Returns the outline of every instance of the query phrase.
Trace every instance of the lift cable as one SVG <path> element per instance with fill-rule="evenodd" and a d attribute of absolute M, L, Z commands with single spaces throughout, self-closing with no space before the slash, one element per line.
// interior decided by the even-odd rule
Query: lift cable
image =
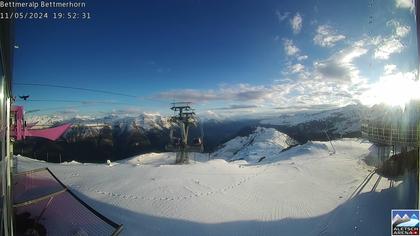
<path fill-rule="evenodd" d="M 35 83 L 27 83 L 15 82 L 12 84 L 20 86 L 29 86 L 48 87 L 57 88 L 68 89 L 79 90 L 93 92 L 106 94 L 113 95 L 128 97 L 137 98 L 140 97 L 135 95 L 130 94 L 115 92 L 111 91 L 103 90 L 88 88 L 75 87 L 71 86 L 57 85 L 53 84 Z"/>
<path fill-rule="evenodd" d="M 71 100 L 53 99 L 29 99 L 22 102 L 53 102 L 74 103 L 78 103 L 87 105 L 92 104 L 107 104 L 124 105 L 134 105 L 134 104 L 118 102 L 110 101 L 106 101 L 88 100 Z"/>

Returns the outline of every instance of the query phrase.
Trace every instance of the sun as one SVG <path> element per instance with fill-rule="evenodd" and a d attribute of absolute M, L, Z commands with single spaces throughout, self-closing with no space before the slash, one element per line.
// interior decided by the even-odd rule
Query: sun
<path fill-rule="evenodd" d="M 415 74 L 400 73 L 394 74 L 396 75 L 382 77 L 377 83 L 373 84 L 369 90 L 362 95 L 361 102 L 366 105 L 371 105 L 384 103 L 391 106 L 399 106 L 402 108 L 411 100 L 420 99 L 420 81 L 415 79 Z"/>

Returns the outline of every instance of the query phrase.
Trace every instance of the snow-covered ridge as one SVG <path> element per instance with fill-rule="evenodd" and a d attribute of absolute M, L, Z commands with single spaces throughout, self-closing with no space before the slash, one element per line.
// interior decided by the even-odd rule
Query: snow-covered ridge
<path fill-rule="evenodd" d="M 27 114 L 26 117 L 28 124 L 38 124 L 34 128 L 56 125 L 62 123 L 71 123 L 75 125 L 80 125 L 92 127 L 92 128 L 104 126 L 118 126 L 122 127 L 127 125 L 135 128 L 140 127 L 146 130 L 167 128 L 170 126 L 165 117 L 158 113 L 142 113 L 137 115 L 119 114 L 112 114 L 101 117 L 85 116 L 48 115 L 39 115 Z M 305 111 L 287 114 L 283 114 L 264 119 L 260 121 L 260 125 L 273 125 L 286 126 L 290 127 L 315 121 L 328 122 L 330 123 L 329 129 L 335 130 L 334 133 L 342 134 L 359 131 L 360 129 L 360 121 L 362 114 L 366 113 L 367 108 L 361 105 L 351 105 L 344 107 L 330 110 L 320 111 Z M 211 119 L 206 122 L 223 122 L 223 120 Z"/>
<path fill-rule="evenodd" d="M 273 128 L 269 128 L 257 127 L 255 131 L 249 135 L 244 137 L 239 136 L 223 144 L 221 148 L 212 154 L 213 158 L 222 158 L 228 160 L 245 160 L 249 162 L 258 162 L 270 157 L 274 156 L 279 153 L 284 149 L 296 144 L 298 143 L 287 135 L 278 131 Z"/>
<path fill-rule="evenodd" d="M 169 128 L 170 124 L 168 123 L 166 118 L 157 113 L 142 113 L 136 116 L 120 115 L 109 115 L 102 117 L 80 116 L 68 117 L 55 115 L 53 116 L 44 115 L 40 116 L 28 115 L 26 117 L 28 123 L 31 124 L 31 123 L 36 124 L 35 128 L 39 127 L 52 126 L 61 123 L 70 123 L 74 125 L 81 125 L 94 128 L 95 127 L 100 128 L 104 126 L 114 126 L 134 128 L 140 127 L 146 130 L 155 129 L 160 129 Z"/>
<path fill-rule="evenodd" d="M 360 105 L 350 105 L 345 107 L 329 110 L 321 111 L 303 112 L 299 112 L 288 114 L 284 114 L 279 116 L 275 118 L 271 118 L 263 120 L 260 123 L 264 125 L 294 126 L 301 124 L 315 121 L 320 122 L 325 122 L 332 121 L 330 129 L 334 130 L 334 133 L 342 134 L 360 131 L 361 124 L 360 122 L 362 117 L 366 111 L 367 107 Z M 325 125 L 328 126 L 327 122 Z"/>

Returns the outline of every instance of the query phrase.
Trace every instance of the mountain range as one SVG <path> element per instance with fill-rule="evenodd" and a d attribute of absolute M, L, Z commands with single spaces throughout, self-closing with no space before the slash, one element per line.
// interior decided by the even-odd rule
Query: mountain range
<path fill-rule="evenodd" d="M 150 152 L 160 152 L 165 151 L 165 146 L 169 141 L 170 124 L 167 118 L 157 113 L 142 113 L 136 116 L 120 115 L 109 115 L 102 117 L 76 116 L 72 117 L 58 116 L 33 116 L 27 115 L 27 124 L 35 124 L 34 128 L 40 128 L 54 126 L 65 123 L 71 123 L 72 127 L 60 140 L 53 142 L 36 138 L 30 138 L 23 142 L 19 143 L 15 146 L 15 152 L 26 156 L 55 162 L 71 160 L 86 162 L 102 162 L 108 159 L 116 160 L 139 154 Z M 203 135 L 200 131 L 201 127 L 190 130 L 192 137 L 204 135 L 204 142 L 205 152 L 213 152 L 217 150 L 224 153 L 223 144 L 229 141 L 248 143 L 248 147 L 236 155 L 232 155 L 231 159 L 240 158 L 246 154 L 252 156 L 255 149 L 271 148 L 259 146 L 257 141 L 262 132 L 276 135 L 287 144 L 283 148 L 310 140 L 318 140 L 323 141 L 343 137 L 359 137 L 361 118 L 368 108 L 361 105 L 350 105 L 345 107 L 329 110 L 300 112 L 275 115 L 262 119 L 203 119 L 202 125 Z"/>

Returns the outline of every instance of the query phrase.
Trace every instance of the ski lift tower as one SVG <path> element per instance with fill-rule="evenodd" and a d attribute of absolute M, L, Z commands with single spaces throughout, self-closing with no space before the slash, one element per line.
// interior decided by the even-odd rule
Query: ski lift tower
<path fill-rule="evenodd" d="M 202 152 L 203 150 L 202 136 L 197 138 L 194 138 L 191 144 L 189 142 L 189 132 L 191 127 L 198 127 L 199 120 L 194 111 L 191 107 L 191 102 L 173 102 L 170 109 L 174 111 L 174 115 L 169 118 L 171 124 L 170 137 L 170 143 L 165 147 L 169 151 L 177 152 L 176 157 L 176 164 L 185 164 L 189 162 L 188 152 Z"/>

